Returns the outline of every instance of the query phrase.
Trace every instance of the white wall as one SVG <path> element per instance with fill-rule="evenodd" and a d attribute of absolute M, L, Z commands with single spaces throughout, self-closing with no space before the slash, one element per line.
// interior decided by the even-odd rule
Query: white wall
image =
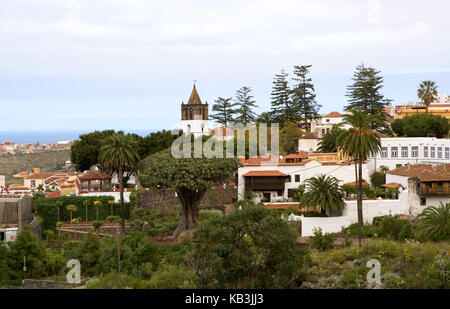
<path fill-rule="evenodd" d="M 386 183 L 391 183 L 393 182 L 401 184 L 406 190 L 408 187 L 408 177 L 396 175 L 391 174 L 387 173 L 386 176 Z"/>
<path fill-rule="evenodd" d="M 91 192 L 87 193 L 82 193 L 81 197 L 82 196 L 113 196 L 116 203 L 120 202 L 120 192 Z M 129 199 L 131 192 L 124 192 L 124 202 L 130 202 L 130 199 Z"/>
<path fill-rule="evenodd" d="M 304 151 L 307 152 L 316 151 L 318 147 L 318 139 L 301 139 L 301 137 L 298 141 L 298 150 Z"/>

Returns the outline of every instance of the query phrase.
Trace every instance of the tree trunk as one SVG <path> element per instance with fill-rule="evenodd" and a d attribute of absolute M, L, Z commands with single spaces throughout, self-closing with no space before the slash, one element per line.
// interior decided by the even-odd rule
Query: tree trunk
<path fill-rule="evenodd" d="M 363 215 L 362 194 L 362 168 L 363 160 L 359 158 L 358 173 L 358 191 L 357 204 L 358 224 L 358 231 L 359 245 L 361 248 L 362 244 L 362 236 L 361 234 L 363 226 Z"/>
<path fill-rule="evenodd" d="M 58 222 L 61 222 L 60 213 L 60 208 L 58 205 Z"/>
<path fill-rule="evenodd" d="M 72 211 L 70 211 L 70 223 L 72 223 Z"/>
<path fill-rule="evenodd" d="M 120 234 L 118 230 L 117 233 L 117 240 L 118 256 L 118 267 L 119 283 L 119 288 L 121 285 L 121 263 L 120 259 L 121 255 L 120 242 Z"/>
<path fill-rule="evenodd" d="M 85 207 L 86 219 L 86 223 L 88 220 L 88 205 L 86 205 Z"/>
<path fill-rule="evenodd" d="M 100 206 L 96 205 L 96 219 L 98 222 L 99 218 L 99 207 Z"/>
<path fill-rule="evenodd" d="M 182 189 L 176 192 L 181 203 L 180 218 L 180 222 L 178 226 L 171 237 L 177 238 L 182 232 L 195 229 L 197 226 L 197 219 L 199 211 L 199 205 L 207 190 L 192 190 Z"/>
<path fill-rule="evenodd" d="M 119 180 L 120 196 L 121 217 L 122 218 L 121 223 L 121 233 L 124 237 L 125 235 L 125 219 L 124 200 L 124 192 L 123 173 L 123 167 L 121 166 L 119 167 L 118 176 Z"/>

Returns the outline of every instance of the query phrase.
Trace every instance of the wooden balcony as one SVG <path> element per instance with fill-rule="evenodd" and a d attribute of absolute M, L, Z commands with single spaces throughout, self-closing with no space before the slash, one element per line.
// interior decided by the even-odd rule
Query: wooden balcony
<path fill-rule="evenodd" d="M 245 183 L 245 190 L 260 191 L 273 191 L 284 190 L 284 183 L 277 182 L 275 183 Z"/>
<path fill-rule="evenodd" d="M 420 191 L 420 195 L 449 195 L 450 197 L 450 188 L 442 188 L 437 187 L 433 188 L 421 188 Z"/>

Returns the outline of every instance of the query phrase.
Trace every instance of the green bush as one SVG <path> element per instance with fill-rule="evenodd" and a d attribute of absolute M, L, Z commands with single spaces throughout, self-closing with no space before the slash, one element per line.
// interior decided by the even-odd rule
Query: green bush
<path fill-rule="evenodd" d="M 123 289 L 125 288 L 140 289 L 144 288 L 144 281 L 129 275 L 122 274 L 119 282 L 119 277 L 117 272 L 112 272 L 107 274 L 103 274 L 96 278 L 89 280 L 86 285 L 86 289 Z"/>
<path fill-rule="evenodd" d="M 418 217 L 419 221 L 418 224 L 418 228 L 420 236 L 426 240 L 437 241 L 450 240 L 450 203 L 445 204 L 441 203 L 438 207 L 431 206 L 424 209 L 422 213 Z"/>
<path fill-rule="evenodd" d="M 408 220 L 400 219 L 396 216 L 386 216 L 378 221 L 377 235 L 380 237 L 399 241 L 403 241 L 406 239 L 413 239 L 413 229 L 412 225 Z"/>
<path fill-rule="evenodd" d="M 219 217 L 223 215 L 222 211 L 213 209 L 209 210 L 200 210 L 199 212 L 198 221 L 200 222 L 202 221 L 211 219 L 215 217 Z"/>
<path fill-rule="evenodd" d="M 322 229 L 320 228 L 318 229 L 314 229 L 314 235 L 310 238 L 309 243 L 310 248 L 319 250 L 320 251 L 326 251 L 334 248 L 334 241 L 336 240 L 336 236 L 332 235 L 328 233 L 322 234 Z"/>
<path fill-rule="evenodd" d="M 370 176 L 371 185 L 375 188 L 376 187 L 382 187 L 380 186 L 386 183 L 386 174 L 382 172 L 378 171 L 374 171 Z"/>
<path fill-rule="evenodd" d="M 342 228 L 341 232 L 345 235 L 352 236 L 357 236 L 358 234 L 358 224 L 356 223 L 352 223 L 354 224 L 351 224 L 347 227 L 346 228 Z M 376 229 L 370 226 L 363 226 L 362 230 L 361 231 L 361 235 L 364 237 L 371 237 L 375 236 L 376 232 Z"/>
<path fill-rule="evenodd" d="M 191 289 L 195 288 L 195 284 L 197 277 L 194 271 L 190 268 L 184 266 L 178 265 L 174 265 L 164 264 L 159 267 L 157 271 L 153 272 L 149 281 L 145 282 L 145 288 L 156 289 Z"/>

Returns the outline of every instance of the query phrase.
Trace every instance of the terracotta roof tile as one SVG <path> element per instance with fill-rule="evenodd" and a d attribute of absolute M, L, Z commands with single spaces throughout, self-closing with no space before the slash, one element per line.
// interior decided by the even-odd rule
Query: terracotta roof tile
<path fill-rule="evenodd" d="M 342 117 L 342 114 L 338 112 L 334 111 L 322 117 L 325 118 L 331 118 L 338 117 Z"/>
<path fill-rule="evenodd" d="M 267 170 L 265 171 L 250 171 L 242 175 L 242 176 L 246 177 L 251 176 L 289 176 L 277 170 Z"/>

